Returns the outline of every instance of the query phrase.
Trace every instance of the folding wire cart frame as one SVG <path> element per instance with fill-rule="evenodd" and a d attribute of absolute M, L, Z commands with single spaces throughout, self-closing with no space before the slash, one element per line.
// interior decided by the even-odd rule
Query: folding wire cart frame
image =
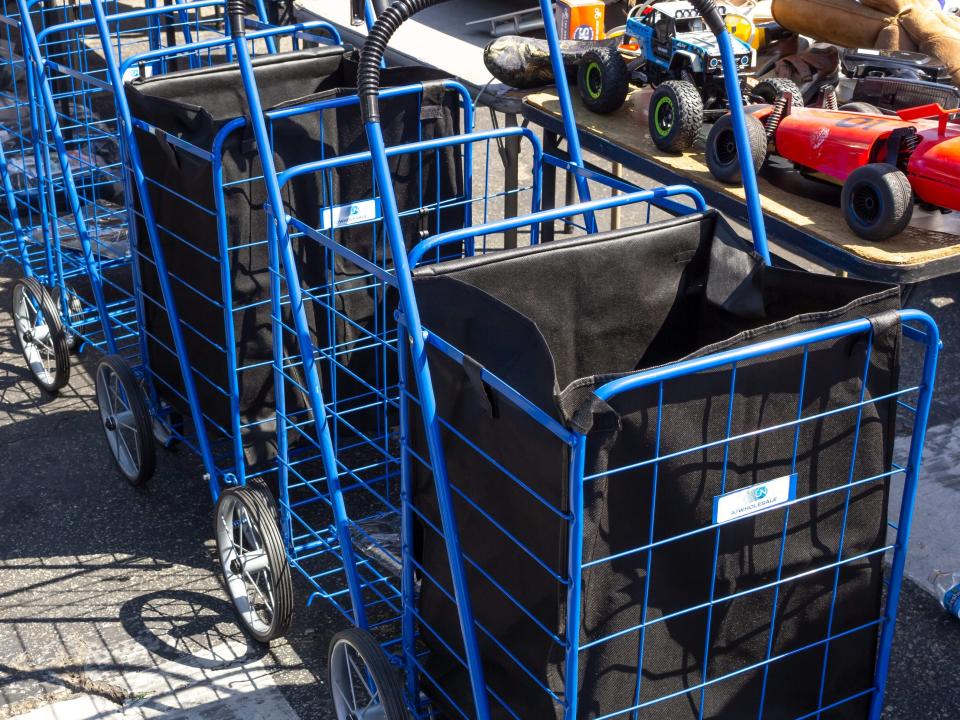
<path fill-rule="evenodd" d="M 360 104 L 356 94 L 264 112 L 239 27 L 236 46 L 256 143 L 264 167 L 269 213 L 282 204 L 285 191 L 305 177 L 318 177 L 317 185 L 331 188 L 336 173 L 367 179 L 374 192 L 346 204 L 322 206 L 318 226 L 287 214 L 288 226 L 278 232 L 271 219 L 270 256 L 276 411 L 278 494 L 276 500 L 259 488 L 231 487 L 220 494 L 215 515 L 215 529 L 228 589 L 246 628 L 258 639 L 271 640 L 285 632 L 292 603 L 288 567 L 296 567 L 314 588 L 308 604 L 318 597 L 328 600 L 353 623 L 386 627 L 399 621 L 400 590 L 388 567 L 400 557 L 388 536 L 397 518 L 400 465 L 397 441 L 400 393 L 397 384 L 397 329 L 386 299 L 391 261 L 369 151 L 323 158 L 277 171 L 272 156 L 274 124 L 292 116 Z M 536 136 L 528 129 L 516 128 L 424 138 L 392 146 L 387 153 L 412 194 L 400 217 L 409 238 L 439 233 L 448 222 L 460 228 L 501 209 L 508 195 L 527 195 L 533 211 L 539 208 L 541 152 Z M 494 187 L 487 171 L 478 194 L 473 173 L 475 145 L 480 145 L 489 161 L 494 142 L 509 138 L 529 141 L 535 162 L 532 183 L 514 191 Z M 380 96 L 386 103 L 418 98 L 405 112 L 430 120 L 442 111 L 427 102 L 426 94 L 456 97 L 466 130 L 474 128 L 470 94 L 460 83 L 445 81 L 386 88 Z M 326 281 L 317 287 L 303 282 L 304 267 L 292 248 L 296 241 L 318 247 L 324 255 L 311 263 L 326 268 Z M 307 317 L 318 313 L 327 328 L 327 343 L 317 345 Z M 365 320 L 347 308 L 356 296 L 370 297 L 373 310 Z M 355 557 L 355 541 L 387 563 L 387 570 Z M 353 459 L 340 484 L 336 464 L 330 465 L 332 454 Z M 356 523 L 342 522 L 347 502 L 361 501 Z M 308 398 L 307 408 L 286 406 L 291 390 Z M 269 590 L 258 587 L 249 576 L 267 571 Z M 339 255 L 328 250 L 331 242 L 345 250 Z M 316 425 L 317 417 L 328 417 L 321 432 Z M 372 588 L 373 597 L 365 597 L 362 587 Z M 357 246 L 358 238 L 368 238 L 369 245 Z M 271 518 L 279 514 L 280 533 Z M 439 178 L 453 181 L 446 189 Z M 379 615 L 368 623 L 368 613 Z"/>
<path fill-rule="evenodd" d="M 184 287 L 184 281 L 168 271 L 167 258 L 171 236 L 176 249 L 196 249 L 196 244 L 167 230 L 153 212 L 155 195 L 173 191 L 145 175 L 136 131 L 143 130 L 164 138 L 212 166 L 214 207 L 204 208 L 217 222 L 217 256 L 205 254 L 210 261 L 244 248 L 230 244 L 230 229 L 223 211 L 223 194 L 232 184 L 222 182 L 220 149 L 226 139 L 242 130 L 243 118 L 223 128 L 214 141 L 213 151 L 191 146 L 174 135 L 133 118 L 126 92 L 115 94 L 127 192 L 132 245 L 132 286 L 130 293 L 137 310 L 138 328 L 137 364 L 114 355 L 103 359 L 97 369 L 98 402 L 109 446 L 123 474 L 133 483 L 145 482 L 153 468 L 154 438 L 166 445 L 181 441 L 201 457 L 212 495 L 217 498 L 221 484 L 246 483 L 248 466 L 243 453 L 243 426 L 238 413 L 238 376 L 245 369 L 238 364 L 232 317 L 243 309 L 230 296 L 229 262 L 219 264 L 224 283 L 224 295 L 216 299 L 198 292 L 192 300 L 211 304 L 223 318 L 226 342 L 222 345 L 202 337 L 204 348 L 225 368 L 226 386 L 216 384 L 195 369 L 184 336 L 197 332 L 180 310 L 174 288 Z M 107 53 L 105 74 L 109 87 L 123 88 L 123 78 L 149 71 L 151 77 L 164 77 L 163 70 L 184 68 L 194 72 L 215 65 L 224 69 L 232 54 L 231 40 L 220 33 L 177 46 L 163 47 L 123 58 Z M 296 50 L 303 42 L 322 44 L 340 42 L 335 29 L 324 21 L 258 30 L 245 37 L 251 48 L 264 47 L 268 55 L 273 53 L 287 39 Z M 198 382 L 205 382 L 229 401 L 232 412 L 227 428 L 204 412 L 199 399 Z M 109 46 L 114 17 L 106 15 L 99 0 L 92 0 L 94 26 L 104 47 Z M 168 376 L 161 376 L 151 362 L 150 343 L 172 362 L 180 387 Z M 133 433 L 134 450 L 124 443 L 119 429 L 121 416 Z M 145 293 L 142 268 L 148 268 L 156 276 L 157 288 Z M 187 418 L 163 398 L 180 400 Z M 147 311 L 153 311 L 153 324 L 144 321 Z M 133 231 L 139 227 L 147 237 L 136 237 Z"/>
<path fill-rule="evenodd" d="M 222 34 L 222 14 L 215 2 L 181 3 L 174 7 L 157 7 L 151 0 L 144 9 L 122 11 L 116 2 L 108 4 L 114 14 L 104 17 L 108 30 L 101 38 L 89 5 L 56 5 L 40 1 L 16 0 L 20 16 L 31 20 L 19 25 L 29 108 L 29 133 L 18 116 L 16 158 L 22 171 L 22 188 L 13 187 L 5 164 L 4 189 L 25 278 L 14 287 L 14 307 L 18 337 L 36 383 L 53 393 L 69 381 L 69 349 L 85 344 L 135 362 L 138 350 L 136 309 L 131 290 L 126 187 L 112 85 L 95 53 L 126 55 L 203 35 Z M 34 259 L 42 262 L 41 283 L 34 282 Z M 156 61 L 149 70 L 164 73 L 163 61 Z M 198 56 L 192 63 L 212 61 Z M 8 45 L 10 59 L 14 57 L 13 45 Z M 22 99 L 22 92 L 10 96 Z"/>
<path fill-rule="evenodd" d="M 661 455 L 661 441 L 675 432 L 658 422 L 650 427 L 656 439 L 649 456 L 635 456 L 589 472 L 590 431 L 559 422 L 534 401 L 422 324 L 411 269 L 421 263 L 481 252 L 474 239 L 527 226 L 534 243 L 539 224 L 582 214 L 587 233 L 595 233 L 595 213 L 614 207 L 687 195 L 695 201 L 693 220 L 706 216 L 703 200 L 689 187 L 667 187 L 540 212 L 519 218 L 431 234 L 408 255 L 407 237 L 394 193 L 390 157 L 425 147 L 386 148 L 379 113 L 379 67 L 388 39 L 407 17 L 435 3 L 430 0 L 400 0 L 381 16 L 366 45 L 360 68 L 360 98 L 377 186 L 375 221 L 383 220 L 392 262 L 385 266 L 358 255 L 332 237 L 328 226 L 312 227 L 282 212 L 282 184 L 295 174 L 334 166 L 321 163 L 280 173 L 272 166 L 269 137 L 254 80 L 238 29 L 237 49 L 272 212 L 279 216 L 271 248 L 276 384 L 304 383 L 289 370 L 301 365 L 312 416 L 288 417 L 278 403 L 278 441 L 283 448 L 288 430 L 312 433 L 323 471 L 311 477 L 295 467 L 281 449 L 279 508 L 264 495 L 235 487 L 221 494 L 214 521 L 223 572 L 242 621 L 257 637 L 268 640 L 280 626 L 270 616 L 290 612 L 289 564 L 304 570 L 306 561 L 325 557 L 329 564 L 320 572 L 305 571 L 321 597 L 332 600 L 358 627 L 335 636 L 330 651 L 331 684 L 338 716 L 430 717 L 438 710 L 461 717 L 530 717 L 512 706 L 486 677 L 485 654 L 494 649 L 505 655 L 516 683 L 526 682 L 551 705 L 550 717 L 640 717 L 678 699 L 690 704 L 691 717 L 718 717 L 707 705 L 716 688 L 749 675 L 760 679 L 750 717 L 780 713 L 766 697 L 769 676 L 793 656 L 818 652 L 808 711 L 790 717 L 833 717 L 847 707 L 866 702 L 864 716 L 879 718 L 939 346 L 938 329 L 926 314 L 908 310 L 846 321 L 667 363 L 598 384 L 591 397 L 599 406 L 648 388 L 654 395 L 652 416 L 663 417 L 672 384 L 707 375 L 727 389 L 720 434 Z M 508 648 L 511 638 L 494 634 L 474 610 L 496 599 L 533 619 L 532 612 L 469 555 L 454 506 L 471 505 L 515 552 L 548 569 L 552 566 L 473 503 L 463 485 L 467 478 L 447 475 L 448 435 L 457 433 L 438 405 L 433 374 L 443 355 L 452 361 L 491 404 L 491 393 L 564 449 L 567 507 L 549 507 L 564 525 L 565 565 L 553 576 L 565 599 L 562 628 L 539 627 L 559 657 L 559 675 L 544 681 Z M 727 459 L 735 443 L 789 432 L 786 460 L 797 466 L 800 429 L 845 414 L 854 416 L 845 434 L 852 448 L 848 474 L 831 487 L 798 492 L 796 483 L 737 486 L 730 493 L 748 491 L 761 503 L 769 492 L 780 493 L 774 502 L 726 517 L 716 508 L 712 520 L 658 537 L 651 528 L 647 541 L 597 557 L 584 553 L 586 496 L 596 482 L 646 467 L 653 477 L 648 511 L 656 517 L 658 471 L 682 456 L 714 452 Z M 368 333 L 368 342 L 397 347 L 399 396 L 395 402 L 391 378 L 371 390 L 381 403 L 395 405 L 400 415 L 399 503 L 385 481 L 398 461 L 383 437 L 370 444 L 383 456 L 372 462 L 355 452 L 358 433 L 335 402 L 325 402 L 319 379 L 323 363 L 337 363 L 340 347 L 314 348 L 303 310 L 308 303 L 326 304 L 333 314 L 335 289 L 302 293 L 290 235 L 302 234 L 363 269 L 375 284 L 398 291 L 400 336 Z M 655 552 L 694 537 L 710 540 L 714 546 L 707 598 L 649 618 L 647 598 L 633 607 L 641 619 L 611 633 L 598 633 L 582 621 L 583 574 L 601 565 L 627 562 L 649 578 Z M 832 558 L 785 575 L 788 519 L 772 537 L 781 547 L 772 578 L 728 595 L 717 589 L 717 566 L 723 533 L 737 524 L 822 503 L 827 495 L 839 503 L 840 541 Z M 788 351 L 798 356 L 798 401 L 793 419 L 734 435 L 734 399 L 738 373 L 745 377 L 754 365 L 773 365 Z M 673 692 L 645 695 L 645 638 L 667 622 L 694 613 L 706 615 L 706 634 L 692 672 L 700 678 Z M 721 625 L 722 605 L 764 592 L 775 595 L 759 660 L 711 676 L 711 619 Z M 578 693 L 581 664 L 584 654 L 629 635 L 635 644 L 633 699 L 597 714 Z M 848 557 L 843 538 L 855 493 L 896 476 L 904 477 L 903 504 L 893 537 Z M 809 360 L 825 342 L 859 349 L 867 359 L 855 381 L 859 396 L 838 406 L 806 414 L 803 402 Z M 894 405 L 913 418 L 908 456 L 866 477 L 855 474 L 863 424 L 880 405 Z M 834 626 L 842 575 L 858 563 L 878 561 L 892 551 L 886 601 L 878 615 L 855 627 Z M 775 643 L 778 599 L 820 576 L 829 596 L 824 632 L 783 651 Z M 925 360 L 918 378 L 880 396 L 866 396 L 874 340 L 902 328 L 903 337 L 922 346 Z M 826 690 L 831 648 L 838 652 L 847 636 L 875 632 L 878 651 L 867 686 Z M 449 581 L 431 574 L 417 554 L 416 526 L 441 538 Z M 550 505 L 470 438 L 458 435 L 483 475 L 500 473 L 541 504 Z M 453 638 L 434 626 L 418 605 L 428 583 L 454 609 Z M 430 673 L 428 640 L 460 669 L 458 691 Z M 429 474 L 437 518 L 417 506 L 411 468 L 418 464 Z M 730 41 L 711 1 L 698 3 L 718 35 L 726 66 L 731 60 Z M 326 526 L 302 522 L 301 511 L 309 504 L 326 504 L 330 520 Z M 738 142 L 746 136 L 737 93 L 730 92 Z M 744 162 L 743 173 L 752 208 L 760 207 L 751 168 Z M 295 333 L 300 356 L 291 358 L 279 339 L 286 333 Z M 756 252 L 769 258 L 760 223 L 753 225 Z M 728 465 L 723 459 L 717 505 L 725 505 Z M 389 540 L 396 515 L 402 517 L 400 549 Z M 486 595 L 478 596 L 467 575 L 487 580 Z M 283 318 L 284 286 L 293 312 L 293 327 Z M 592 175 L 573 165 L 585 195 Z M 455 312 L 455 307 L 432 306 L 434 318 Z M 291 497 L 292 488 L 308 492 L 306 501 Z M 251 591 L 252 573 L 267 584 Z M 401 687 L 395 666 L 405 669 L 405 687 Z M 259 621 L 258 605 L 268 611 L 268 621 Z"/>

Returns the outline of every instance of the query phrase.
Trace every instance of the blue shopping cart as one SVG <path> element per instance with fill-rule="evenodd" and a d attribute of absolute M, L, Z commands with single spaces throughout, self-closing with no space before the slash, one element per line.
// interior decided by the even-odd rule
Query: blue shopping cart
<path fill-rule="evenodd" d="M 296 567 L 356 625 L 331 641 L 328 674 L 337 717 L 502 717 L 879 718 L 939 348 L 938 330 L 927 314 L 901 309 L 896 287 L 784 270 L 770 265 L 752 168 L 741 164 L 752 218 L 753 245 L 746 243 L 688 186 L 640 190 L 617 184 L 626 194 L 544 211 L 534 188 L 532 214 L 442 230 L 426 222 L 413 248 L 410 221 L 424 215 L 398 204 L 394 189 L 400 157 L 492 138 L 483 133 L 397 147 L 384 141 L 379 69 L 388 40 L 406 19 L 437 0 L 400 0 L 379 17 L 357 70 L 369 152 L 278 171 L 254 75 L 239 36 L 235 41 L 271 215 L 271 297 L 277 406 L 279 497 L 238 487 L 221 492 L 215 515 L 218 550 L 228 589 L 245 627 L 261 640 L 275 637 L 292 607 L 289 567 Z M 336 297 L 359 286 L 386 298 L 398 324 L 364 325 L 357 346 L 395 358 L 397 368 L 366 379 L 368 401 L 395 413 L 400 424 L 385 437 L 366 433 L 327 377 L 355 347 L 314 343 L 307 312 L 350 323 Z M 384 230 L 384 251 L 369 257 L 351 250 L 338 227 L 288 212 L 283 190 L 294 178 L 357 161 L 372 163 L 374 186 L 362 221 Z M 360 269 L 363 280 L 303 291 L 293 240 L 308 241 Z M 610 208 L 652 202 L 676 212 L 674 219 L 599 233 L 598 216 Z M 583 237 L 539 245 L 540 224 L 582 216 Z M 549 162 L 576 175 L 584 198 L 600 178 L 574 163 L 540 155 L 532 138 L 536 167 Z M 697 3 L 716 33 L 728 68 L 732 60 L 729 37 L 711 0 Z M 309 413 L 287 412 L 281 400 L 292 385 L 307 390 Z M 913 376 L 899 365 L 902 343 L 918 344 L 924 360 Z M 530 247 L 500 252 L 496 236 L 528 228 Z M 736 83 L 729 91 L 738 147 L 747 147 Z M 292 431 L 316 450 L 299 464 L 286 443 Z M 894 448 L 898 422 L 911 439 L 905 452 Z M 890 495 L 903 495 L 898 519 L 887 518 Z"/>
<path fill-rule="evenodd" d="M 244 198 L 251 181 L 244 176 L 228 177 L 224 171 L 224 156 L 249 154 L 242 147 L 242 121 L 219 123 L 205 146 L 191 144 L 187 130 L 134 118 L 131 108 L 147 108 L 151 90 L 213 87 L 231 75 L 232 41 L 225 34 L 223 6 L 210 3 L 196 8 L 205 15 L 213 8 L 216 32 L 201 28 L 181 44 L 152 48 L 143 45 L 137 53 L 106 53 L 104 85 L 121 90 L 113 94 L 122 159 L 118 173 L 128 185 L 125 193 L 131 239 L 129 296 L 137 315 L 136 353 L 107 355 L 97 364 L 96 383 L 98 404 L 109 447 L 122 473 L 134 485 L 148 480 L 155 464 L 155 445 L 183 442 L 201 457 L 214 498 L 221 483 L 245 482 L 247 466 L 259 460 L 244 454 L 246 436 L 270 419 L 259 416 L 246 424 L 240 416 L 240 394 L 245 378 L 255 374 L 257 363 L 241 358 L 234 320 L 259 304 L 255 292 L 233 295 L 236 265 L 230 260 L 263 244 L 263 240 L 237 230 L 227 212 Z M 273 28 L 244 18 L 254 28 L 245 41 L 268 73 L 292 73 L 291 81 L 308 79 L 330 54 L 342 53 L 335 29 L 323 22 Z M 104 48 L 130 16 L 107 15 L 103 4 L 94 0 L 90 25 Z M 173 162 L 173 175 L 149 174 L 165 161 Z M 181 235 L 182 219 L 198 224 Z M 180 193 L 179 179 L 194 183 Z M 175 104 L 169 96 L 160 102 L 169 108 Z M 143 151 L 145 146 L 160 153 L 159 158 Z M 304 51 L 302 45 L 318 46 L 316 50 Z M 214 288 L 203 284 L 214 277 Z M 178 5 L 176 13 L 190 6 Z"/>
<path fill-rule="evenodd" d="M 111 52 L 120 57 L 190 41 L 197 36 L 223 35 L 222 2 L 179 3 L 175 8 L 147 3 L 143 9 L 128 10 L 113 1 L 102 7 L 107 31 L 101 38 L 90 4 L 55 4 L 17 0 L 17 14 L 6 19 L 5 67 L 8 85 L 4 127 L 10 152 L 3 158 L 3 184 L 12 240 L 5 243 L 5 254 L 21 263 L 24 277 L 14 286 L 13 305 L 17 335 L 33 378 L 43 389 L 54 393 L 69 381 L 69 350 L 85 345 L 135 362 L 139 348 L 135 302 L 132 295 L 126 190 L 113 89 L 100 55 Z M 170 71 L 159 59 L 146 70 L 154 74 Z M 213 58 L 196 56 L 191 63 L 210 63 Z"/>

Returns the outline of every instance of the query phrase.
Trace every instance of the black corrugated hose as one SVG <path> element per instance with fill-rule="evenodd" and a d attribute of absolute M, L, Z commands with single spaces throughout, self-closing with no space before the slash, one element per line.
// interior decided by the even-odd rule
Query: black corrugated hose
<path fill-rule="evenodd" d="M 380 122 L 378 96 L 380 86 L 380 65 L 389 42 L 393 35 L 404 22 L 418 12 L 448 0 L 397 0 L 378 17 L 376 23 L 369 33 L 362 51 L 358 71 L 358 92 L 364 122 Z"/>
<path fill-rule="evenodd" d="M 246 0 L 227 0 L 226 9 L 231 36 L 237 38 L 245 36 L 245 26 Z"/>

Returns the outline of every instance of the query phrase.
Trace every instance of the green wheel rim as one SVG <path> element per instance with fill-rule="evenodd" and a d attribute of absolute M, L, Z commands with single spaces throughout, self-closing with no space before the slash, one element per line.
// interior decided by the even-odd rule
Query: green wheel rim
<path fill-rule="evenodd" d="M 654 124 L 657 132 L 660 137 L 667 137 L 672 129 L 673 125 L 673 102 L 669 96 L 663 96 L 658 101 L 654 110 Z M 665 108 L 671 111 L 670 123 L 665 125 L 661 118 L 661 111 Z"/>
<path fill-rule="evenodd" d="M 587 92 L 591 99 L 596 100 L 601 97 L 603 87 L 602 80 L 602 69 L 599 64 L 595 62 L 591 62 L 587 66 L 585 74 L 586 86 Z"/>

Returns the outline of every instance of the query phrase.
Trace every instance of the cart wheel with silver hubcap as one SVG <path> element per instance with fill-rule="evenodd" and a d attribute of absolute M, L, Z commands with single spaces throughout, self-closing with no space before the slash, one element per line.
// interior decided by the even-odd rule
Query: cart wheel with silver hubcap
<path fill-rule="evenodd" d="M 245 630 L 258 642 L 267 643 L 284 635 L 289 628 L 292 617 L 293 591 L 291 574 L 274 514 L 268 509 L 261 494 L 247 487 L 230 487 L 221 494 L 216 506 L 214 521 L 214 529 L 225 587 Z"/>
<path fill-rule="evenodd" d="M 56 306 L 46 289 L 33 278 L 20 278 L 14 285 L 12 295 L 12 313 L 15 330 L 23 356 L 34 382 L 42 389 L 51 394 L 56 393 L 67 384 L 70 374 L 68 339 Z"/>
<path fill-rule="evenodd" d="M 396 668 L 391 665 L 383 651 L 370 633 L 356 628 L 350 628 L 336 634 L 330 644 L 328 656 L 329 682 L 334 702 L 337 720 L 403 720 L 408 717 L 403 699 L 401 680 Z"/>
<path fill-rule="evenodd" d="M 126 361 L 119 356 L 111 355 L 103 358 L 98 365 L 96 372 L 96 397 L 102 423 L 107 441 L 117 466 L 126 479 L 133 485 L 139 485 L 152 478 L 156 461 L 156 450 L 152 420 L 143 398 L 139 381 Z"/>

